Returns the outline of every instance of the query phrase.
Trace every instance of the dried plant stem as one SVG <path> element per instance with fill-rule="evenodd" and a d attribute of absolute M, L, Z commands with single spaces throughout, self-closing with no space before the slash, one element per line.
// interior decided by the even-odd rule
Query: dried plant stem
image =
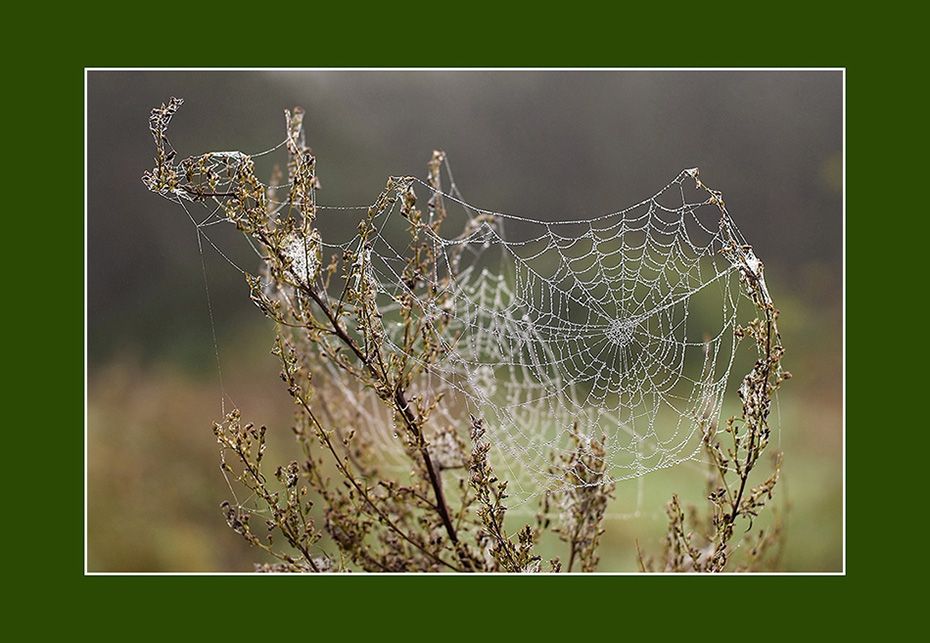
<path fill-rule="evenodd" d="M 391 399 L 394 407 L 404 421 L 405 427 L 415 439 L 429 476 L 429 480 L 435 495 L 436 501 L 435 507 L 451 541 L 457 546 L 458 539 L 455 527 L 452 522 L 442 488 L 441 480 L 433 464 L 428 447 L 423 438 L 418 421 L 411 410 L 403 389 L 395 385 Z M 329 307 L 314 289 L 306 288 L 306 294 L 310 296 L 330 322 L 333 332 L 362 362 L 376 379 L 381 380 L 383 384 L 389 384 L 386 370 L 376 368 L 369 357 L 348 334 L 333 314 Z M 309 407 L 306 407 L 309 414 Z"/>
<path fill-rule="evenodd" d="M 225 502 L 222 506 L 231 529 L 275 559 L 259 571 L 491 572 L 538 573 L 542 558 L 533 551 L 554 513 L 559 516 L 551 528 L 568 547 L 567 571 L 595 572 L 606 509 L 614 491 L 607 435 L 596 437 L 573 425 L 574 448 L 552 452 L 552 478 L 561 481 L 544 495 L 534 529 L 528 524 L 511 536 L 505 528 L 507 481 L 498 479 L 491 465 L 484 417 L 470 416 L 470 434 L 466 436 L 464 411 L 440 408 L 440 400 L 459 385 L 442 370 L 466 335 L 458 302 L 458 278 L 474 267 L 458 268 L 461 256 L 487 225 L 493 230 L 495 214 L 473 211 L 449 247 L 436 245 L 446 213 L 439 178 L 445 155 L 435 151 L 430 162 L 428 215 L 417 209 L 412 177 L 391 177 L 360 223 L 357 237 L 348 245 L 325 243 L 316 222 L 316 159 L 303 141 L 303 110 L 286 111 L 287 181 L 278 167 L 267 185 L 257 178 L 251 156 L 237 152 L 214 152 L 177 160 L 164 132 L 183 100 L 174 98 L 152 112 L 149 124 L 156 146 L 156 167 L 142 177 L 147 188 L 178 203 L 216 204 L 215 212 L 246 235 L 263 259 L 261 276 L 246 275 L 253 301 L 277 326 L 273 352 L 282 364 L 281 376 L 297 408 L 293 431 L 304 459 L 276 467 L 273 477 L 262 472 L 266 429 L 241 424 L 238 409 L 213 428 L 221 449 L 221 468 L 228 481 L 244 485 L 259 508 Z M 773 392 L 789 374 L 780 369 L 782 350 L 776 326 L 777 315 L 762 280 L 762 263 L 736 241 L 719 193 L 707 190 L 722 212 L 720 225 L 729 246 L 722 251 L 739 275 L 760 317 L 736 334 L 755 339 L 758 360 L 741 385 L 742 413 L 718 433 L 715 420 L 699 420 L 716 487 L 709 491 L 712 513 L 704 534 L 694 535 L 677 495 L 669 502 L 663 571 L 722 571 L 730 565 L 731 542 L 737 519 L 754 519 L 770 497 L 780 470 L 780 459 L 769 479 L 752 488 L 748 480 L 769 440 L 768 417 Z M 399 215 L 408 222 L 409 246 L 386 257 L 376 251 L 387 238 L 378 228 Z M 747 549 L 746 567 L 759 564 L 775 534 L 760 532 Z M 339 557 L 313 556 L 325 534 L 336 544 Z M 378 458 L 375 444 L 402 460 L 400 474 Z M 250 518 L 263 513 L 268 532 L 262 539 L 251 530 Z M 404 442 L 378 441 L 386 427 L 403 433 Z M 323 526 L 316 528 L 313 499 L 322 502 Z M 636 542 L 641 571 L 653 569 Z M 323 247 L 343 250 L 324 265 Z M 729 433 L 733 445 L 725 449 L 717 439 Z M 284 550 L 273 544 L 278 533 L 287 541 Z M 562 570 L 558 557 L 550 562 L 553 573 Z M 273 199 L 286 188 L 286 201 Z"/>
<path fill-rule="evenodd" d="M 317 418 L 311 407 L 302 396 L 295 396 L 304 412 L 314 425 L 318 437 L 325 445 L 341 474 L 355 489 L 364 502 L 378 517 L 380 521 L 399 536 L 441 565 L 445 566 L 455 571 L 462 571 L 461 569 L 451 564 L 427 549 L 419 542 L 410 537 L 406 532 L 395 524 L 388 515 L 384 513 L 376 502 L 371 499 L 365 486 L 359 483 L 346 464 L 335 447 L 327 432 Z M 290 385 L 295 386 L 296 382 L 291 374 L 288 374 Z"/>

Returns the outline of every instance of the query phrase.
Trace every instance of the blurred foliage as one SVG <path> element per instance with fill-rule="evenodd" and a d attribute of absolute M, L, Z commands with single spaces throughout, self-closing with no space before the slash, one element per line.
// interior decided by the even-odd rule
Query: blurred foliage
<path fill-rule="evenodd" d="M 217 442 L 209 427 L 222 417 L 219 385 L 167 364 L 154 365 L 122 360 L 96 372 L 88 386 L 88 571 L 203 572 L 252 572 L 254 563 L 264 560 L 227 526 L 219 504 L 232 495 L 219 470 Z M 839 404 L 796 395 L 801 375 L 779 393 L 774 419 L 781 427 L 777 446 L 787 454 L 773 506 L 784 515 L 786 540 L 780 561 L 785 571 L 838 571 L 842 569 L 842 472 Z M 682 467 L 648 476 L 642 482 L 642 515 L 607 520 L 599 551 L 601 569 L 637 570 L 636 542 L 657 549 L 667 527 L 663 508 L 673 493 L 681 493 L 683 503 L 703 506 L 704 471 Z M 269 460 L 284 460 L 292 449 L 291 424 L 292 402 L 276 382 L 277 364 L 269 354 L 248 365 L 239 363 L 224 385 L 233 399 L 269 425 Z M 613 513 L 635 506 L 640 484 L 635 481 L 618 486 Z M 545 557 L 559 555 L 561 543 L 543 539 L 540 553 Z M 236 340 L 260 344 L 263 336 Z"/>

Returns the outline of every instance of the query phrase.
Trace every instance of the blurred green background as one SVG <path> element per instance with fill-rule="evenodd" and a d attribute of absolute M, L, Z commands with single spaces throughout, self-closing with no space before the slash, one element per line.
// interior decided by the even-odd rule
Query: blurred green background
<path fill-rule="evenodd" d="M 424 175 L 433 149 L 447 152 L 457 185 L 469 201 L 484 208 L 542 219 L 595 216 L 634 204 L 660 190 L 684 168 L 698 166 L 705 184 L 723 192 L 730 215 L 766 266 L 767 283 L 781 315 L 780 326 L 787 355 L 783 365 L 795 375 L 779 393 L 774 418 L 785 459 L 776 505 L 784 515 L 785 541 L 779 569 L 801 572 L 839 572 L 844 568 L 843 249 L 844 78 L 841 70 L 594 70 L 272 71 L 91 70 L 86 72 L 86 320 L 86 460 L 87 570 L 91 572 L 248 572 L 260 557 L 226 526 L 218 505 L 232 496 L 219 470 L 211 424 L 235 403 L 246 420 L 265 425 L 284 438 L 272 446 L 289 460 L 287 437 L 291 406 L 270 350 L 274 332 L 251 302 L 242 276 L 211 248 L 200 254 L 194 227 L 181 209 L 147 191 L 139 178 L 153 163 L 154 148 L 147 121 L 150 111 L 173 95 L 186 99 L 168 131 L 180 158 L 213 150 L 264 151 L 283 140 L 285 108 L 304 107 L 307 139 L 318 160 L 322 204 L 370 205 L 391 175 Z M 693 473 L 682 468 L 647 478 L 639 518 L 609 521 L 601 556 L 601 571 L 635 571 L 635 546 L 658 553 L 666 502 L 672 491 L 701 500 Z M 234 233 L 216 228 L 210 235 L 243 269 L 256 270 L 255 257 Z M 348 210 L 323 233 L 346 236 L 354 232 L 359 212 Z M 619 497 L 639 492 L 636 484 L 616 490 Z"/>

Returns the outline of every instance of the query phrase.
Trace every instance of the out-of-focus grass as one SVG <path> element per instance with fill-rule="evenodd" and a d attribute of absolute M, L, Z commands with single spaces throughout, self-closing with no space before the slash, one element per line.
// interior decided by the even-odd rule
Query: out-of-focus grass
<path fill-rule="evenodd" d="M 91 572 L 248 572 L 262 558 L 226 526 L 218 505 L 233 496 L 218 468 L 218 451 L 210 424 L 221 419 L 222 392 L 215 373 L 200 377 L 168 366 L 143 366 L 125 358 L 94 370 L 88 381 L 87 420 L 87 569 Z M 823 389 L 803 390 L 803 376 L 787 382 L 778 399 L 777 419 L 780 425 L 780 447 L 785 453 L 783 477 L 776 488 L 775 507 L 784 514 L 785 542 L 779 569 L 800 572 L 833 572 L 842 571 L 842 416 L 835 391 L 828 395 Z M 600 572 L 636 572 L 636 541 L 646 553 L 659 554 L 665 525 L 664 507 L 673 492 L 704 509 L 701 472 L 691 467 L 680 467 L 644 478 L 642 504 L 629 501 L 640 490 L 637 481 L 617 486 L 618 510 L 639 504 L 639 517 L 608 520 L 601 550 Z M 244 412 L 244 420 L 268 425 L 272 441 L 267 463 L 285 462 L 294 457 L 289 430 L 291 405 L 278 379 L 275 361 L 262 350 L 224 369 L 224 388 Z M 548 537 L 540 553 L 546 557 L 564 555 L 555 539 Z M 514 515 L 514 524 L 527 519 Z M 767 473 L 770 462 L 759 464 Z"/>
<path fill-rule="evenodd" d="M 144 365 L 125 357 L 93 369 L 87 383 L 86 456 L 87 568 L 89 572 L 200 572 L 251 571 L 259 556 L 226 526 L 219 503 L 234 498 L 219 468 L 219 452 L 211 424 L 222 420 L 224 389 L 251 421 L 265 423 L 280 436 L 271 445 L 289 441 L 290 402 L 278 379 L 274 359 L 264 350 L 242 354 L 230 367 L 233 377 L 221 385 L 216 370 L 200 377 L 168 363 Z M 270 346 L 270 335 L 259 340 L 251 339 L 250 345 Z M 275 449 L 268 458 L 293 457 Z M 232 402 L 225 401 L 225 411 L 232 410 Z"/>
<path fill-rule="evenodd" d="M 248 552 L 243 553 L 235 535 L 225 527 L 218 505 L 228 492 L 219 471 L 210 421 L 218 419 L 218 388 L 212 383 L 195 381 L 182 372 L 166 368 L 142 368 L 128 359 L 109 364 L 89 378 L 87 408 L 87 569 L 91 572 L 134 572 L 246 570 Z"/>

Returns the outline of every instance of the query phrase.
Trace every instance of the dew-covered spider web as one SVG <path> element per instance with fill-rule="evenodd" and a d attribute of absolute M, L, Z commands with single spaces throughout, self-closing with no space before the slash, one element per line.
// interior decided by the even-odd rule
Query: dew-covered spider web
<path fill-rule="evenodd" d="M 736 352 L 737 309 L 744 296 L 739 277 L 746 269 L 758 269 L 758 263 L 727 215 L 720 194 L 702 186 L 696 169 L 687 169 L 652 197 L 621 210 L 595 218 L 545 221 L 480 209 L 466 203 L 455 190 L 440 195 L 448 206 L 463 207 L 470 223 L 459 237 L 429 236 L 441 263 L 432 279 L 452 292 L 440 308 L 427 299 L 420 302 L 427 316 L 450 318 L 446 359 L 431 367 L 432 386 L 452 389 L 463 402 L 466 414 L 483 420 L 501 476 L 509 480 L 510 507 L 517 506 L 545 491 L 563 491 L 588 482 L 571 466 L 558 464 L 561 456 L 594 438 L 603 446 L 603 482 L 622 482 L 699 458 L 703 431 L 718 424 Z M 371 267 L 388 311 L 403 289 L 404 253 L 382 235 L 372 247 Z M 389 213 L 379 225 L 390 229 Z"/>
<path fill-rule="evenodd" d="M 444 161 L 447 189 L 410 176 L 399 182 L 420 194 L 419 203 L 430 203 L 428 224 L 440 204 L 445 217 L 439 233 L 428 225 L 422 228 L 435 261 L 431 272 L 417 277 L 433 287 L 413 290 L 404 275 L 409 263 L 411 222 L 400 215 L 399 199 L 371 219 L 375 234 L 336 242 L 326 237 L 326 217 L 337 217 L 344 223 L 355 208 L 309 204 L 323 234 L 282 244 L 282 253 L 292 255 L 291 284 L 307 286 L 317 277 L 321 264 L 306 251 L 307 242 L 318 245 L 320 258 L 350 251 L 362 261 L 384 323 L 384 353 L 403 351 L 405 327 L 398 315 L 398 303 L 413 296 L 416 310 L 427 319 L 448 324 L 441 334 L 443 358 L 426 366 L 410 397 L 444 401 L 429 423 L 455 426 L 467 440 L 469 427 L 477 420 L 484 426 L 497 476 L 508 481 L 509 508 L 518 507 L 545 492 L 567 492 L 589 480 L 566 455 L 596 439 L 598 447 L 583 455 L 596 458 L 599 483 L 618 483 L 700 458 L 702 435 L 719 424 L 727 391 L 737 392 L 730 375 L 736 354 L 738 307 L 746 298 L 741 280 L 752 279 L 767 297 L 760 264 L 737 230 L 719 194 L 703 185 L 696 169 L 686 169 L 652 196 L 602 216 L 581 219 L 569 216 L 547 221 L 475 207 L 464 198 Z M 382 459 L 403 461 L 395 414 L 381 400 L 349 386 L 333 371 L 332 405 L 354 406 L 358 425 L 367 425 Z M 237 152 L 211 153 L 177 165 L 178 174 L 209 176 L 212 202 L 231 196 L 233 183 L 254 175 L 251 156 Z M 224 222 L 223 210 L 189 188 L 174 187 L 173 176 L 148 175 L 147 184 L 184 207 L 202 237 L 223 255 L 206 234 L 210 226 Z M 267 192 L 272 218 L 295 205 L 287 195 L 290 184 L 246 185 L 250 193 Z M 171 162 L 167 139 L 158 138 L 168 120 L 153 131 L 164 158 Z M 195 196 L 214 210 L 203 218 L 193 215 Z M 450 469 L 462 463 L 443 462 L 442 445 L 435 443 L 439 465 Z"/>

